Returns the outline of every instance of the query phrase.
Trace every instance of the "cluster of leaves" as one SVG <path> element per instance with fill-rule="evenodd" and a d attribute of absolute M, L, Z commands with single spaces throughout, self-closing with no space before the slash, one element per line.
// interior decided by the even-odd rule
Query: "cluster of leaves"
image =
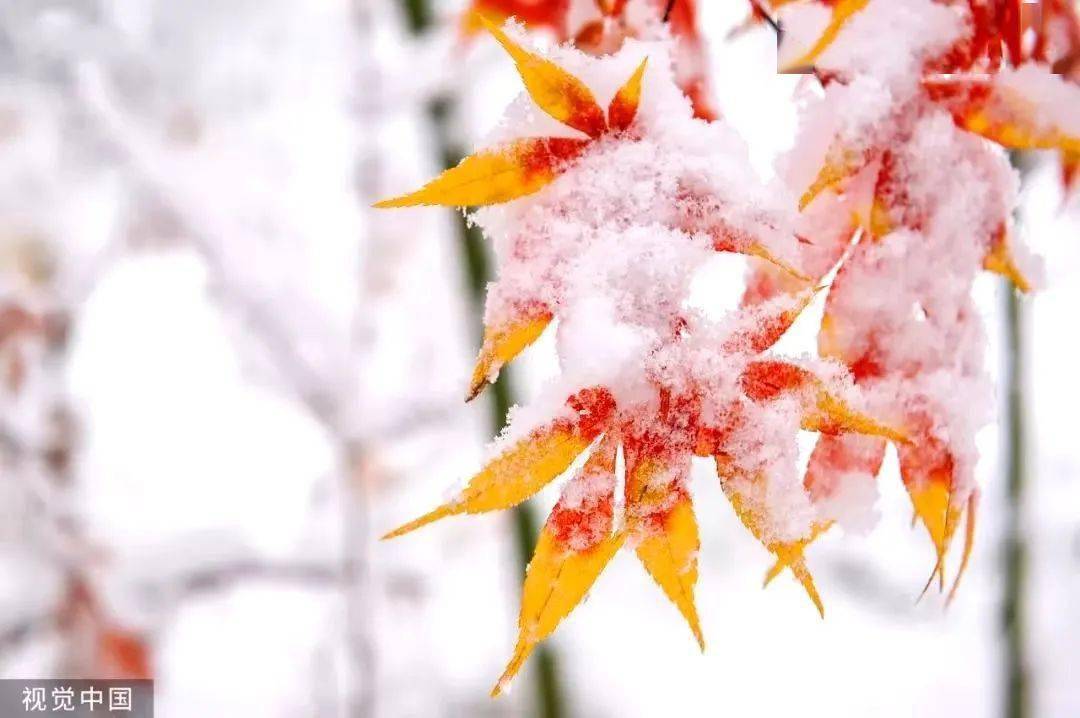
<path fill-rule="evenodd" d="M 544 527 L 525 582 L 518 646 L 496 692 L 514 675 L 537 642 L 546 637 L 585 594 L 619 547 L 630 543 L 642 563 L 686 619 L 699 643 L 703 642 L 693 598 L 697 572 L 698 531 L 687 483 L 692 456 L 714 458 L 727 496 L 746 527 L 795 573 L 819 610 L 823 610 L 812 577 L 797 553 L 803 542 L 779 539 L 768 506 L 770 460 L 763 446 L 771 414 L 794 407 L 799 420 L 787 428 L 791 437 L 799 428 L 833 434 L 852 431 L 904 441 L 904 434 L 854 409 L 831 380 L 803 366 L 761 355 L 779 339 L 815 293 L 802 274 L 771 254 L 764 242 L 712 215 L 724 200 L 684 188 L 674 201 L 673 227 L 685 241 L 704 233 L 713 251 L 734 251 L 765 260 L 803 287 L 794 297 L 755 308 L 716 341 L 698 321 L 676 306 L 660 318 L 665 334 L 652 351 L 656 364 L 638 369 L 649 389 L 645 400 L 620 400 L 617 389 L 599 384 L 576 387 L 557 416 L 506 447 L 454 499 L 387 535 L 396 537 L 447 516 L 504 509 L 526 500 L 588 453 L 587 460 L 570 481 Z M 646 64 L 644 60 L 616 93 L 604 112 L 585 83 L 548 60 L 522 49 L 498 27 L 481 20 L 514 60 L 531 99 L 547 114 L 587 137 L 580 139 L 554 137 L 521 139 L 472 155 L 415 192 L 379 203 L 379 208 L 422 205 L 483 206 L 533 195 L 576 167 L 575 161 L 600 143 L 633 144 L 642 138 L 636 122 Z M 569 301 L 552 302 L 541 296 L 524 296 L 487 324 L 469 395 L 471 399 L 560 314 L 570 310 Z M 679 349 L 692 344 L 699 328 L 710 352 L 726 357 L 737 370 L 727 394 L 708 385 L 719 380 L 677 365 Z M 616 457 L 621 447 L 626 467 L 621 521 L 616 521 Z"/>
<path fill-rule="evenodd" d="M 1050 149 L 1060 152 L 1063 182 L 1067 191 L 1074 187 L 1080 167 L 1080 158 L 1075 139 L 1054 128 L 1033 126 L 1033 117 L 1022 99 L 1014 97 L 995 78 L 1004 68 L 1028 65 L 1080 84 L 1080 15 L 1074 3 L 1064 0 L 934 0 L 938 4 L 962 11 L 968 31 L 962 38 L 924 64 L 923 81 L 933 98 L 948 104 L 956 116 L 957 124 L 1013 150 Z M 866 9 L 871 0 L 818 0 L 814 3 L 828 7 L 831 14 L 827 26 L 811 47 L 785 65 L 784 71 L 801 72 L 812 68 L 824 83 L 841 78 L 828 70 L 814 65 L 828 50 L 844 28 Z M 751 19 L 759 22 L 770 16 L 761 3 L 752 0 Z M 805 3 L 805 0 L 772 0 L 772 10 Z"/>
<path fill-rule="evenodd" d="M 1014 0 L 969 0 L 937 3 L 959 20 L 961 31 L 953 41 L 929 49 L 899 78 L 868 69 L 851 52 L 830 64 L 830 50 L 843 42 L 861 16 L 883 8 L 869 0 L 821 2 L 830 12 L 825 30 L 786 69 L 812 69 L 825 92 L 817 107 L 835 102 L 835 113 L 858 109 L 844 104 L 846 88 L 861 83 L 879 83 L 889 100 L 871 122 L 833 137 L 803 136 L 802 143 L 827 143 L 826 161 L 801 194 L 800 207 L 813 233 L 817 258 L 804 262 L 818 281 L 838 257 L 845 255 L 830 289 L 819 339 L 819 354 L 844 362 L 862 388 L 887 387 L 893 406 L 882 409 L 901 420 L 912 441 L 899 447 L 901 474 L 919 521 L 925 526 L 938 553 L 933 575 L 944 584 L 946 552 L 963 516 L 968 515 L 965 548 L 953 593 L 970 555 L 978 494 L 971 477 L 974 422 L 957 421 L 948 392 L 981 379 L 981 335 L 969 297 L 972 274 L 979 267 L 1007 276 L 1020 291 L 1030 291 L 1033 283 L 1013 244 L 1010 216 L 1015 202 L 1015 180 L 1000 149 L 971 137 L 975 134 L 1009 150 L 1054 149 L 1062 156 L 1066 191 L 1074 177 L 1080 135 L 1054 121 L 1064 115 L 1080 116 L 1080 92 L 1053 73 L 1076 63 L 1080 27 L 1074 7 L 1054 0 L 1033 6 Z M 829 436 L 819 439 L 805 477 L 806 490 L 814 501 L 825 500 L 851 471 L 878 474 L 886 449 L 884 441 L 852 436 Z M 792 289 L 786 278 L 763 266 L 752 275 L 745 301 L 752 303 Z M 962 185 L 968 165 L 986 193 L 964 233 L 941 227 L 947 214 L 961 215 L 980 189 Z M 879 290 L 899 298 L 868 309 L 867 283 L 885 283 Z M 930 279 L 911 268 L 946 257 Z M 906 346 L 938 345 L 941 351 L 912 357 Z M 955 182 L 927 176 L 936 165 Z M 1026 95 L 1018 91 L 1018 80 L 1038 88 Z M 943 129 L 943 113 L 952 118 L 956 130 Z M 881 271 L 882 262 L 899 263 L 890 271 Z M 897 38 L 904 47 L 911 38 Z"/>
<path fill-rule="evenodd" d="M 1032 281 L 1009 233 L 1016 181 L 1000 147 L 1058 149 L 1069 162 L 1077 152 L 1076 136 L 1011 95 L 1018 72 L 1037 72 L 1061 91 L 1048 63 L 1064 63 L 1076 50 L 1059 48 L 1057 23 L 1076 21 L 1064 4 L 1047 2 L 1041 30 L 1016 31 L 1025 22 L 1007 2 L 896 0 L 902 11 L 940 5 L 946 41 L 899 43 L 918 61 L 876 65 L 859 53 L 881 39 L 859 37 L 861 23 L 892 0 L 774 2 L 773 6 L 823 6 L 830 19 L 791 65 L 811 68 L 823 86 L 789 164 L 808 164 L 806 146 L 823 148 L 807 181 L 789 178 L 790 216 L 755 208 L 733 216 L 731 195 L 699 177 L 660 178 L 649 192 L 656 212 L 644 219 L 621 201 L 627 216 L 613 216 L 593 171 L 610 157 L 657 139 L 640 112 L 650 89 L 643 60 L 602 108 L 589 85 L 553 61 L 523 48 L 489 19 L 521 10 L 514 1 L 476 0 L 472 22 L 485 27 L 509 53 L 535 106 L 568 128 L 567 135 L 516 139 L 468 157 L 416 191 L 376 206 L 511 207 L 493 223 L 510 233 L 499 282 L 490 289 L 485 334 L 468 395 L 471 400 L 556 319 L 564 328 L 588 300 L 568 289 L 573 271 L 596 269 L 583 258 L 611 233 L 626 240 L 619 250 L 640 251 L 638 230 L 684 246 L 748 255 L 754 262 L 742 306 L 726 325 L 713 325 L 685 307 L 682 285 L 668 293 L 630 282 L 630 309 L 620 308 L 617 319 L 651 337 L 629 379 L 572 382 L 543 421 L 505 439 L 496 455 L 454 499 L 387 535 L 398 536 L 447 516 L 505 509 L 529 498 L 561 474 L 578 465 L 544 526 L 526 576 L 515 653 L 493 693 L 501 691 L 537 644 L 579 603 L 619 548 L 630 547 L 704 645 L 694 601 L 699 541 L 688 482 L 692 457 L 710 457 L 738 518 L 776 558 L 767 580 L 790 568 L 820 612 L 823 608 L 803 552 L 839 518 L 828 506 L 854 479 L 878 474 L 890 440 L 897 446 L 903 482 L 936 550 L 933 578 L 944 588 L 946 552 L 966 515 L 966 543 L 957 585 L 970 556 L 978 492 L 972 479 L 974 422 L 956 404 L 988 393 L 981 365 L 982 333 L 969 294 L 979 268 L 1000 272 L 1026 291 Z M 834 270 L 819 338 L 819 354 L 832 364 L 797 363 L 766 355 Z M 600 2 L 599 29 L 573 34 L 566 27 L 567 2 L 531 4 L 523 19 L 598 53 L 611 50 L 600 38 L 620 24 L 628 3 Z M 820 434 L 805 477 L 789 486 L 784 478 L 795 462 L 784 451 L 800 428 Z M 506 277 L 539 268 L 539 279 L 519 286 Z M 871 112 L 859 106 L 869 97 L 881 98 Z M 681 172 L 678 161 L 656 171 Z M 772 11 L 752 3 L 761 18 Z M 664 106 L 668 120 L 681 110 Z"/>

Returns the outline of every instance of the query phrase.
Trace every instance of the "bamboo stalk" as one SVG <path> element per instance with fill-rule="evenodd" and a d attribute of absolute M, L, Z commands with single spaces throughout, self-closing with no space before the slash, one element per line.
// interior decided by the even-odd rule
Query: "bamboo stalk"
<path fill-rule="evenodd" d="M 1025 587 L 1027 576 L 1027 543 L 1022 520 L 1027 479 L 1025 467 L 1026 441 L 1026 427 L 1023 400 L 1025 371 L 1024 342 L 1024 315 L 1021 300 L 1010 284 L 1005 286 L 1004 322 L 1006 355 L 1005 374 L 1007 413 L 1004 441 L 1007 476 L 1006 489 L 1004 552 L 1005 589 L 1001 617 L 1005 643 L 1004 654 L 1005 690 L 1004 715 L 1008 718 L 1027 718 L 1030 714 L 1030 704 L 1025 625 Z"/>
<path fill-rule="evenodd" d="M 1026 418 L 1024 400 L 1026 373 L 1025 319 L 1023 299 L 1008 279 L 1002 279 L 1004 362 L 1002 383 L 1005 388 L 1006 413 L 1002 438 L 1006 485 L 1005 518 L 1002 542 L 1003 569 L 1005 582 L 1000 617 L 1004 641 L 1003 670 L 1004 688 L 1002 715 L 1006 718 L 1026 718 L 1030 716 L 1030 693 L 1025 620 L 1028 546 L 1023 519 L 1028 478 L 1026 470 Z M 1025 184 L 1031 167 L 1022 153 L 1011 152 L 1010 161 L 1020 174 L 1021 185 Z"/>

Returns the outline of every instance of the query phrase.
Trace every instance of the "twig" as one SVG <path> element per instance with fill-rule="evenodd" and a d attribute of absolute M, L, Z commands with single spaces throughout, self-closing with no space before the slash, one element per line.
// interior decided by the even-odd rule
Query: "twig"
<path fill-rule="evenodd" d="M 676 0 L 668 0 L 662 19 L 664 23 L 669 22 L 670 16 L 675 4 Z"/>
<path fill-rule="evenodd" d="M 181 599 L 200 594 L 226 589 L 237 583 L 254 581 L 277 582 L 304 585 L 338 587 L 345 579 L 337 567 L 313 563 L 277 564 L 258 561 L 241 561 L 235 563 L 198 569 L 181 577 L 174 598 Z"/>
<path fill-rule="evenodd" d="M 169 164 L 169 154 L 159 151 L 145 129 L 130 121 L 118 110 L 100 67 L 89 65 L 80 68 L 75 91 L 103 143 L 118 154 L 121 160 L 154 200 L 172 215 L 210 269 L 212 290 L 218 293 L 224 304 L 237 313 L 252 337 L 265 348 L 267 356 L 280 376 L 309 410 L 332 430 L 336 430 L 337 418 L 332 411 L 333 397 L 312 365 L 300 352 L 296 344 L 281 325 L 279 317 L 254 293 L 232 280 L 221 239 L 235 234 L 228 218 L 197 209 L 198 204 L 190 190 L 175 179 L 178 168 Z"/>
<path fill-rule="evenodd" d="M 113 148 L 153 198 L 172 214 L 210 269 L 211 287 L 225 306 L 237 313 L 287 389 L 304 405 L 336 441 L 343 489 L 341 501 L 346 534 L 343 538 L 344 557 L 341 567 L 281 566 L 251 563 L 207 569 L 189 576 L 179 590 L 180 597 L 222 587 L 241 580 L 273 580 L 336 586 L 344 592 L 347 609 L 346 644 L 356 678 L 349 680 L 350 700 L 349 715 L 373 715 L 375 662 L 370 623 L 367 518 L 366 498 L 353 487 L 354 469 L 351 427 L 347 425 L 341 392 L 303 355 L 278 316 L 257 290 L 243 285 L 230 270 L 222 238 L 231 235 L 229 218 L 204 211 L 188 188 L 178 184 L 169 169 L 168 155 L 158 150 L 143 129 L 120 113 L 99 70 L 90 66 L 78 75 L 79 96 L 103 139 Z M 348 352 L 357 353 L 366 341 L 362 326 L 352 326 Z"/>

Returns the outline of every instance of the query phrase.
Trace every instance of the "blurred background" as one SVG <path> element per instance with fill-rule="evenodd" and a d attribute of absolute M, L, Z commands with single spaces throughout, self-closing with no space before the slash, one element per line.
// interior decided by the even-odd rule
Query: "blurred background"
<path fill-rule="evenodd" d="M 1025 157 L 1020 232 L 1049 265 L 1046 291 L 1018 302 L 989 274 L 976 287 L 990 338 L 986 362 L 999 383 L 999 421 L 980 434 L 983 502 L 972 570 L 950 610 L 937 594 L 915 601 L 932 566 L 932 546 L 912 520 L 892 455 L 880 480 L 879 525 L 866 537 L 830 532 L 809 555 L 829 616 L 822 622 L 790 577 L 760 589 L 769 556 L 740 526 L 705 464 L 693 484 L 703 534 L 698 606 L 710 648 L 701 656 L 677 613 L 629 554 L 617 556 L 591 594 L 500 700 L 486 698 L 513 647 L 522 564 L 558 488 L 549 488 L 521 512 L 449 520 L 396 542 L 378 543 L 379 534 L 430 508 L 476 469 L 510 402 L 524 402 L 557 370 L 550 336 L 528 351 L 497 389 L 471 405 L 462 401 L 479 335 L 479 302 L 489 271 L 483 244 L 450 210 L 373 211 L 373 200 L 413 187 L 483 140 L 520 86 L 510 62 L 488 37 L 460 38 L 461 2 L 444 0 L 0 0 L 0 677 L 153 677 L 159 716 L 775 716 L 1080 716 L 1080 507 L 1076 312 L 1080 307 L 1078 213 L 1065 205 L 1053 158 Z M 728 38 L 747 15 L 745 2 L 713 0 L 699 5 L 717 109 L 744 135 L 763 177 L 794 136 L 798 77 L 775 74 L 775 38 L 766 27 Z M 718 307 L 735 304 L 741 290 L 742 259 L 725 255 L 710 272 L 707 289 Z M 793 354 L 811 351 L 821 307 L 813 306 L 779 348 Z"/>

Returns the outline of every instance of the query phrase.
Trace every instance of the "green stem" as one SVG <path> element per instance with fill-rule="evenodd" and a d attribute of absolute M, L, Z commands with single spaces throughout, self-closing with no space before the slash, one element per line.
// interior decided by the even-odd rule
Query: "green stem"
<path fill-rule="evenodd" d="M 492 278 L 489 254 L 482 235 L 477 227 L 469 225 L 462 213 L 455 213 L 457 233 L 474 317 L 474 333 L 478 347 L 482 334 L 482 315 L 487 284 Z M 534 668 L 537 715 L 541 718 L 563 718 L 566 713 L 555 654 L 547 644 L 541 644 L 532 655 L 530 662 Z M 444 96 L 432 100 L 426 109 L 434 132 L 442 166 L 448 168 L 457 165 L 464 155 L 450 128 L 455 106 L 454 99 Z M 512 510 L 513 531 L 520 572 L 524 573 L 532 554 L 539 527 L 537 515 L 530 503 L 523 503 Z M 490 408 L 490 425 L 493 436 L 503 429 L 509 409 L 515 403 L 511 386 L 511 370 L 504 366 L 498 379 L 486 392 Z M 403 0 L 408 26 L 413 34 L 420 35 L 432 25 L 430 0 Z"/>
<path fill-rule="evenodd" d="M 483 306 L 487 283 L 491 278 L 489 255 L 480 230 L 468 224 L 463 214 L 456 213 L 456 221 L 469 290 L 475 317 L 475 336 L 478 344 L 482 336 L 482 322 Z M 546 644 L 541 644 L 532 655 L 531 662 L 536 669 L 538 713 L 542 718 L 561 718 L 565 712 L 554 653 Z M 445 97 L 433 100 L 427 109 L 437 135 L 437 142 L 444 168 L 455 166 L 464 155 L 449 135 L 449 119 L 452 108 L 452 101 Z M 516 551 L 520 569 L 523 574 L 531 557 L 539 527 L 536 513 L 530 504 L 526 503 L 513 508 L 512 514 Z M 512 372 L 509 367 L 503 367 L 497 380 L 487 391 L 491 413 L 490 418 L 492 433 L 498 433 L 504 427 L 507 414 L 514 401 L 511 385 Z"/>
<path fill-rule="evenodd" d="M 1024 402 L 1025 369 L 1024 316 L 1022 299 L 1009 281 L 1003 283 L 1004 299 L 1004 314 L 1003 325 L 1005 348 L 1004 384 L 1006 392 L 1006 414 L 1003 462 L 1007 472 L 1003 553 L 1005 585 L 1000 617 L 1004 634 L 1004 667 L 1005 691 L 1003 709 L 1004 718 L 1027 718 L 1030 714 L 1030 692 L 1025 629 L 1025 590 L 1027 578 L 1027 543 L 1023 520 L 1027 479 L 1026 472 L 1026 422 Z M 1024 153 L 1012 152 L 1009 159 L 1019 173 L 1023 185 L 1030 168 Z"/>
<path fill-rule="evenodd" d="M 1023 385 L 1025 376 L 1023 331 L 1024 327 L 1021 300 L 1010 284 L 1005 287 L 1005 319 L 1007 407 L 1008 418 L 1006 444 L 1007 490 L 1004 548 L 1005 592 L 1001 615 L 1005 637 L 1005 668 L 1006 690 L 1004 715 L 1008 718 L 1026 718 L 1030 715 L 1028 673 L 1026 653 L 1024 612 L 1025 606 L 1024 588 L 1027 574 L 1027 549 L 1022 518 L 1025 494 L 1026 474 L 1025 469 L 1026 433 L 1023 399 Z"/>

